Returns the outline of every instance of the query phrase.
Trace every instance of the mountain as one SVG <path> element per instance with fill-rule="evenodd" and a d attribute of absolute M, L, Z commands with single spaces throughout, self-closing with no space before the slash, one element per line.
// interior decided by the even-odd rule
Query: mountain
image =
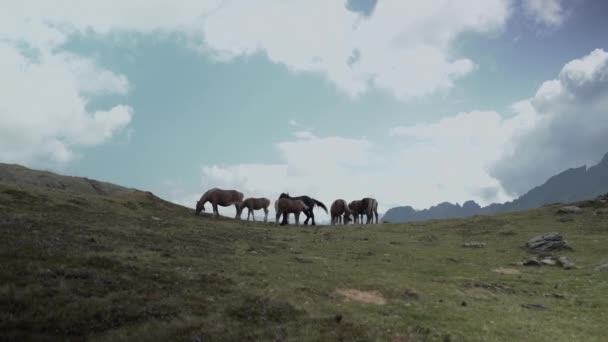
<path fill-rule="evenodd" d="M 495 203 L 482 208 L 475 201 L 468 201 L 462 205 L 444 202 L 426 209 L 418 211 L 409 206 L 397 207 L 387 211 L 383 218 L 383 222 L 398 222 L 419 221 L 435 219 L 458 218 L 480 215 L 486 215 L 537 208 L 547 204 L 559 202 L 563 203 L 574 202 L 593 198 L 608 192 L 608 152 L 597 165 L 588 168 L 585 166 L 569 169 L 548 179 L 545 183 L 532 189 L 515 200 L 501 204 Z"/>

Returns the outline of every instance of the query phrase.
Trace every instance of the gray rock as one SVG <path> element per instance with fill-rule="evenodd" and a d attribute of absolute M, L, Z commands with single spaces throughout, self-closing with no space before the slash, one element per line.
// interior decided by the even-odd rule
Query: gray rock
<path fill-rule="evenodd" d="M 575 264 L 566 257 L 564 256 L 557 258 L 557 262 L 565 269 L 571 269 L 575 267 Z"/>
<path fill-rule="evenodd" d="M 565 214 L 580 213 L 583 211 L 582 209 L 576 206 L 565 206 L 559 209 L 558 209 L 557 213 L 561 214 Z"/>
<path fill-rule="evenodd" d="M 550 251 L 562 249 L 571 249 L 571 248 L 566 240 L 564 240 L 560 234 L 556 232 L 552 232 L 539 236 L 535 237 L 529 240 L 525 245 L 530 249 L 536 251 Z"/>
<path fill-rule="evenodd" d="M 608 271 L 608 264 L 603 264 L 605 265 L 601 265 L 594 268 L 594 271 L 598 271 L 599 272 L 604 271 Z"/>
<path fill-rule="evenodd" d="M 448 260 L 454 263 L 462 263 L 464 260 L 464 258 L 460 257 L 449 257 Z"/>
<path fill-rule="evenodd" d="M 537 259 L 539 258 L 533 257 L 532 257 L 528 259 L 523 263 L 523 266 L 542 266 L 542 264 L 540 260 Z"/>
<path fill-rule="evenodd" d="M 521 306 L 524 308 L 537 311 L 546 311 L 550 310 L 549 308 L 541 304 L 522 304 Z"/>
<path fill-rule="evenodd" d="M 482 248 L 486 246 L 486 243 L 478 242 L 465 242 L 463 245 L 463 247 L 470 248 Z"/>
<path fill-rule="evenodd" d="M 550 257 L 548 257 L 540 260 L 540 262 L 544 265 L 550 265 L 548 266 L 556 265 L 556 260 Z"/>

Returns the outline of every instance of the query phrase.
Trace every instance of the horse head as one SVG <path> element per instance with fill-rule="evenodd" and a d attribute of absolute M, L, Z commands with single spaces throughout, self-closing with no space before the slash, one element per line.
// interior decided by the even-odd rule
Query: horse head
<path fill-rule="evenodd" d="M 289 193 L 281 193 L 281 196 L 280 194 L 279 199 L 284 198 L 290 199 L 291 197 L 290 198 Z"/>
<path fill-rule="evenodd" d="M 198 202 L 197 200 L 195 215 L 198 215 L 201 211 L 205 211 L 204 203 L 203 202 L 199 200 Z"/>

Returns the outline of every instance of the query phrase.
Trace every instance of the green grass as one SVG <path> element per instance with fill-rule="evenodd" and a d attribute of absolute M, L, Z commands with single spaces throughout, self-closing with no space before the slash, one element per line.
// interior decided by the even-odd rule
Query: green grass
<path fill-rule="evenodd" d="M 337 227 L 278 227 L 273 225 L 194 216 L 192 210 L 162 201 L 148 193 L 140 192 L 114 197 L 76 194 L 58 190 L 0 185 L 0 340 L 91 340 L 95 341 L 164 340 L 238 341 L 257 340 L 320 341 L 336 340 L 353 341 L 522 341 L 605 341 L 604 327 L 608 319 L 608 272 L 593 272 L 593 267 L 608 262 L 608 214 L 601 204 L 586 202 L 583 214 L 568 215 L 572 220 L 560 223 L 556 205 L 519 213 L 419 223 Z M 512 262 L 523 261 L 529 254 L 523 246 L 530 237 L 549 231 L 559 231 L 572 244 L 574 251 L 558 252 L 576 262 L 578 269 L 510 266 Z M 344 288 L 378 292 L 388 301 L 385 306 L 347 300 L 335 290 Z M 486 248 L 474 249 L 460 247 L 464 241 L 487 242 Z M 550 310 L 540 311 L 526 309 L 521 304 L 542 304 Z M 517 269 L 520 274 L 503 274 L 492 271 L 500 267 Z"/>

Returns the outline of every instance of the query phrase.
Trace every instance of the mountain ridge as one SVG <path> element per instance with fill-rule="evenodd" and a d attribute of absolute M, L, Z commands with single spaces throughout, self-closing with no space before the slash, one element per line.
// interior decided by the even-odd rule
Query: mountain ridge
<path fill-rule="evenodd" d="M 402 206 L 389 209 L 383 217 L 383 222 L 400 222 L 421 221 L 435 219 L 461 218 L 479 215 L 487 215 L 538 208 L 544 205 L 558 202 L 562 203 L 575 202 L 593 198 L 608 192 L 608 152 L 598 163 L 590 167 L 582 166 L 565 170 L 551 177 L 541 185 L 535 187 L 516 199 L 503 203 L 493 203 L 484 207 L 471 200 L 464 202 L 462 206 L 457 203 L 442 202 L 423 210 L 416 210 L 410 206 Z"/>

